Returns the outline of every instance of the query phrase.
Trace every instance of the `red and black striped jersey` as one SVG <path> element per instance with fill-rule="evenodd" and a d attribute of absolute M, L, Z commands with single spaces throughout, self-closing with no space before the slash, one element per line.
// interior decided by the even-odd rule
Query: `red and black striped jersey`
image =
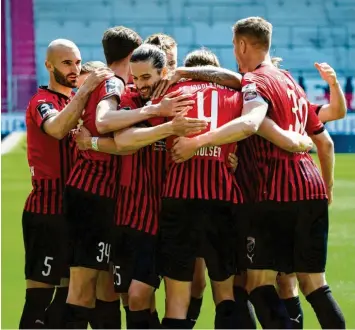
<path fill-rule="evenodd" d="M 157 234 L 159 214 L 161 207 L 161 197 L 164 180 L 167 157 L 165 141 L 161 140 L 138 150 L 135 154 L 127 156 L 122 156 L 122 162 L 120 183 L 118 189 L 116 216 L 116 224 L 122 226 L 128 226 L 134 229 L 153 235 Z M 133 88 L 130 92 L 126 92 L 122 97 L 121 103 L 121 107 L 127 109 L 128 111 L 142 107 L 144 103 L 137 92 Z M 160 125 L 166 120 L 163 118 L 154 118 L 138 124 L 137 127 L 146 127 Z"/>
<path fill-rule="evenodd" d="M 255 135 L 246 140 L 250 157 L 253 157 L 256 163 L 255 172 L 250 175 L 250 180 L 257 180 L 256 201 L 272 200 L 282 202 L 327 198 L 323 180 L 319 171 L 309 154 L 305 153 L 290 153 L 279 148 L 275 145 L 259 136 Z M 269 103 L 268 116 L 276 122 L 282 129 L 295 131 L 301 134 L 316 135 L 324 131 L 324 125 L 320 122 L 315 110 L 310 104 L 303 89 L 297 84 L 288 72 L 276 68 L 272 65 L 263 63 L 255 71 L 245 74 L 242 81 L 244 102 L 248 102 L 260 95 Z"/>
<path fill-rule="evenodd" d="M 108 154 L 91 150 L 80 151 L 78 150 L 76 154 L 76 161 L 71 171 L 67 184 L 69 186 L 108 198 L 114 198 L 116 190 L 117 175 L 119 168 L 119 156 Z M 103 100 L 112 97 L 116 97 L 120 100 L 121 95 L 122 83 L 118 78 L 112 77 L 101 83 L 91 94 L 89 98 L 82 117 L 84 126 L 89 130 L 92 136 L 101 137 L 113 137 L 112 133 L 108 134 L 101 134 L 97 131 L 96 124 L 96 113 L 98 104 Z"/>
<path fill-rule="evenodd" d="M 235 151 L 235 143 L 220 146 L 205 147 L 198 150 L 194 157 L 180 164 L 170 161 L 168 168 L 166 181 L 163 193 L 163 198 L 202 199 L 208 200 L 213 199 L 238 203 L 243 202 L 243 197 L 233 174 L 229 171 L 228 154 Z M 181 88 L 183 93 L 191 93 L 195 102 L 192 109 L 188 112 L 189 117 L 202 119 L 208 121 L 208 127 L 201 134 L 207 131 L 219 127 L 240 116 L 242 109 L 242 100 L 241 93 L 234 90 L 211 83 L 192 81 L 185 81 L 177 84 L 170 89 L 171 92 Z M 168 151 L 173 142 L 174 137 L 170 137 L 167 140 Z"/>
<path fill-rule="evenodd" d="M 46 87 L 40 87 L 37 92 L 30 101 L 26 111 L 27 141 L 27 154 L 28 162 L 32 179 L 32 190 L 26 201 L 25 210 L 32 213 L 51 214 L 62 214 L 62 199 L 64 186 L 72 166 L 72 150 L 70 146 L 69 136 L 59 140 L 45 133 L 43 126 L 45 122 L 59 111 L 63 110 L 74 95 L 73 92 L 70 98 L 64 95 L 50 90 Z"/>

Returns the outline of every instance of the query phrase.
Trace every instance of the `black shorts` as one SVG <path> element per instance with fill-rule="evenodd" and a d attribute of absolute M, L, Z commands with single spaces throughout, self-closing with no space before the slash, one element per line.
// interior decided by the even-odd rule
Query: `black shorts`
<path fill-rule="evenodd" d="M 114 280 L 115 291 L 118 293 L 127 293 L 132 280 L 140 281 L 156 289 L 159 288 L 160 280 L 156 265 L 156 255 L 157 237 L 128 227 L 121 226 L 117 226 L 115 230 L 115 235 L 112 253 Z"/>
<path fill-rule="evenodd" d="M 193 277 L 195 261 L 196 257 L 201 257 L 205 259 L 210 279 L 216 281 L 223 281 L 235 274 L 236 264 L 236 221 L 233 215 L 233 208 L 231 203 L 214 200 L 209 201 L 203 200 L 163 199 L 159 231 L 158 256 L 159 271 L 161 275 L 180 281 L 192 281 Z"/>
<path fill-rule="evenodd" d="M 235 204 L 233 207 L 233 215 L 236 222 L 236 275 L 239 275 L 246 271 L 248 267 L 247 248 L 247 238 L 249 234 L 251 226 L 252 218 L 255 205 L 251 203 L 246 203 L 244 204 Z"/>
<path fill-rule="evenodd" d="M 269 201 L 255 204 L 254 212 L 250 231 L 247 241 L 247 257 L 249 261 L 248 269 L 271 269 L 279 272 L 288 273 L 296 272 L 315 273 L 320 273 L 325 271 L 327 255 L 328 229 L 328 204 L 327 200 L 308 200 L 310 201 L 288 202 L 281 203 Z"/>
<path fill-rule="evenodd" d="M 115 200 L 108 198 L 99 196 L 68 186 L 65 188 L 64 199 L 65 214 L 68 225 L 70 244 L 70 249 L 69 262 L 71 267 L 84 267 L 99 270 L 108 270 L 109 268 L 112 228 L 113 230 L 114 218 Z"/>
<path fill-rule="evenodd" d="M 23 236 L 25 251 L 25 276 L 26 280 L 31 280 L 54 285 L 59 285 L 61 278 L 68 277 L 68 234 L 65 220 L 63 215 L 47 215 L 28 212 L 24 210 L 22 218 Z"/>

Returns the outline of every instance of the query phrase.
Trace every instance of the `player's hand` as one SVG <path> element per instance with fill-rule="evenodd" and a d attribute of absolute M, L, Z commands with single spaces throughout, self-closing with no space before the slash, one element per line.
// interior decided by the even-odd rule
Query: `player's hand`
<path fill-rule="evenodd" d="M 301 152 L 309 152 L 313 147 L 313 142 L 311 138 L 309 136 L 305 135 L 301 135 L 300 140 L 300 149 L 302 149 Z"/>
<path fill-rule="evenodd" d="M 177 90 L 166 95 L 164 97 L 159 104 L 158 116 L 163 117 L 173 117 L 184 111 L 190 110 L 195 102 L 194 100 L 190 100 L 193 94 L 185 94 L 181 95 L 181 91 Z"/>
<path fill-rule="evenodd" d="M 80 129 L 77 129 L 75 135 L 76 144 L 79 150 L 86 150 L 90 149 L 91 145 L 91 138 L 92 136 L 90 132 L 86 127 L 82 126 L 81 125 Z"/>
<path fill-rule="evenodd" d="M 237 168 L 238 164 L 238 158 L 235 153 L 229 153 L 228 157 L 229 167 L 231 168 L 232 172 L 235 172 Z"/>
<path fill-rule="evenodd" d="M 178 115 L 173 118 L 172 122 L 173 134 L 179 136 L 187 136 L 200 133 L 202 131 L 207 128 L 208 124 L 206 121 L 193 118 L 189 118 L 184 116 L 186 115 L 188 110 L 185 110 Z"/>
<path fill-rule="evenodd" d="M 314 65 L 318 70 L 320 74 L 322 79 L 328 83 L 330 85 L 334 85 L 338 83 L 336 73 L 335 71 L 329 64 L 325 63 L 317 63 L 317 61 Z"/>
<path fill-rule="evenodd" d="M 327 186 L 326 188 L 328 199 L 328 205 L 331 205 L 333 201 L 333 186 Z"/>
<path fill-rule="evenodd" d="M 83 88 L 90 93 L 103 81 L 110 78 L 114 76 L 114 72 L 108 68 L 100 68 L 95 70 L 88 76 L 79 90 Z"/>
<path fill-rule="evenodd" d="M 198 149 L 197 141 L 195 138 L 179 137 L 174 140 L 174 144 L 171 150 L 172 156 L 172 160 L 176 162 L 177 163 L 181 163 L 193 157 Z"/>
<path fill-rule="evenodd" d="M 175 72 L 175 73 L 169 77 L 165 78 L 162 79 L 157 86 L 154 91 L 151 97 L 152 100 L 156 99 L 164 95 L 170 86 L 178 82 L 181 78 L 180 73 L 176 71 Z"/>

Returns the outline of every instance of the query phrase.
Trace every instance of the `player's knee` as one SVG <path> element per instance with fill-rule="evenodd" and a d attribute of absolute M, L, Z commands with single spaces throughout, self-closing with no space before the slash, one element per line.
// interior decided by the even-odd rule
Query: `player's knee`
<path fill-rule="evenodd" d="M 50 284 L 45 283 L 31 280 L 27 279 L 29 280 L 26 280 L 26 289 L 43 288 L 53 288 L 54 286 Z"/>
<path fill-rule="evenodd" d="M 247 280 L 247 276 L 246 272 L 244 272 L 238 275 L 235 275 L 234 280 L 234 284 L 232 285 L 244 288 L 246 287 Z"/>
<path fill-rule="evenodd" d="M 216 306 L 222 302 L 222 301 L 229 300 L 234 300 L 234 294 L 233 287 L 234 277 L 231 277 L 224 281 L 213 281 L 211 282 L 213 294 L 213 298 Z"/>
<path fill-rule="evenodd" d="M 283 299 L 287 299 L 298 296 L 298 292 L 297 279 L 296 274 L 290 274 L 288 275 L 281 275 L 277 277 L 278 293 L 280 298 Z"/>
<path fill-rule="evenodd" d="M 136 285 L 132 283 L 129 289 L 128 295 L 128 299 L 129 309 L 132 311 L 137 311 L 147 309 L 151 307 L 151 303 L 153 294 L 154 293 L 153 288 L 147 285 L 141 284 L 140 283 Z"/>
<path fill-rule="evenodd" d="M 69 285 L 68 302 L 74 304 L 82 306 L 93 307 L 95 303 L 96 295 L 96 291 L 97 273 L 91 270 L 86 272 L 81 270 L 79 271 L 71 271 L 71 277 Z"/>
<path fill-rule="evenodd" d="M 297 277 L 299 284 L 300 289 L 305 296 L 309 295 L 309 294 L 323 286 L 324 286 L 328 283 L 326 283 L 325 274 L 323 273 L 297 273 Z"/>

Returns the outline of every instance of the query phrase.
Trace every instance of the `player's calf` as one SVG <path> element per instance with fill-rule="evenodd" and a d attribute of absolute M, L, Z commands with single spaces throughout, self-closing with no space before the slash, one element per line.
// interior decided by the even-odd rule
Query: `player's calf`
<path fill-rule="evenodd" d="M 206 266 L 203 258 L 196 258 L 194 273 L 191 288 L 191 297 L 189 307 L 187 314 L 187 319 L 190 320 L 192 329 L 194 327 L 198 318 L 200 314 L 203 298 L 203 294 L 206 287 L 206 275 L 205 277 Z"/>
<path fill-rule="evenodd" d="M 277 329 L 286 328 L 290 328 L 290 323 L 289 316 L 285 307 L 278 295 L 274 285 L 276 280 L 277 272 L 270 270 L 248 270 L 247 275 L 247 289 L 249 292 L 249 296 L 254 308 L 259 321 L 263 328 L 273 328 Z"/>
<path fill-rule="evenodd" d="M 320 324 L 323 329 L 345 329 L 345 320 L 340 307 L 333 297 L 330 289 L 326 282 L 325 273 L 297 273 L 297 277 L 300 285 L 300 289 L 314 310 Z"/>
<path fill-rule="evenodd" d="M 277 289 L 279 297 L 281 298 L 286 308 L 289 315 L 292 326 L 292 329 L 303 329 L 303 312 L 298 292 L 298 287 L 297 278 L 295 273 L 290 274 L 280 273 L 277 277 Z"/>

